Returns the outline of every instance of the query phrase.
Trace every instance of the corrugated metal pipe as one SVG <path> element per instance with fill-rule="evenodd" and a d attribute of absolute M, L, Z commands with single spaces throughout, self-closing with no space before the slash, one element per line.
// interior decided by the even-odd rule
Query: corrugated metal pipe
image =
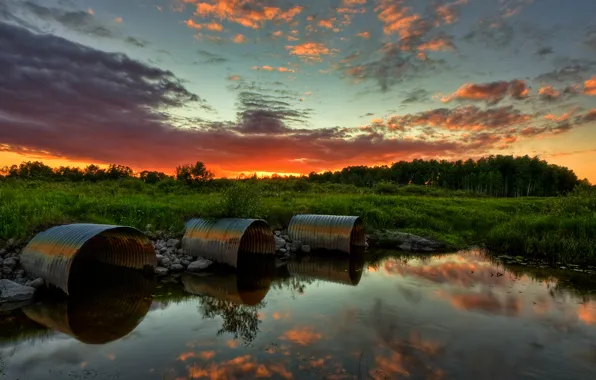
<path fill-rule="evenodd" d="M 49 283 L 54 285 L 63 290 L 67 295 L 71 292 L 69 278 L 73 271 L 83 267 L 85 262 L 96 262 L 142 270 L 153 269 L 158 265 L 154 249 L 148 237 L 140 231 L 131 227 L 96 224 L 70 224 L 53 227 L 36 235 L 23 250 L 20 261 L 23 267 L 31 277 L 41 277 Z"/>
<path fill-rule="evenodd" d="M 311 278 L 323 281 L 355 286 L 359 284 L 363 272 L 364 264 L 364 260 L 363 249 L 353 250 L 349 257 L 344 257 L 324 255 L 309 256 L 292 259 L 287 265 L 290 274 L 299 278 L 304 277 Z"/>
<path fill-rule="evenodd" d="M 191 255 L 203 257 L 216 262 L 229 265 L 238 268 L 239 255 L 254 254 L 275 254 L 275 242 L 272 229 L 265 221 L 256 219 L 225 218 L 221 219 L 207 219 L 195 218 L 187 222 L 185 233 L 182 242 L 182 248 Z"/>
<path fill-rule="evenodd" d="M 350 253 L 351 246 L 356 246 L 361 247 L 365 246 L 365 240 L 364 225 L 362 219 L 356 216 L 319 215 L 308 214 L 301 214 L 293 216 L 288 227 L 288 235 L 294 241 L 300 241 L 306 245 L 310 245 L 312 249 L 320 249 L 335 250 Z"/>

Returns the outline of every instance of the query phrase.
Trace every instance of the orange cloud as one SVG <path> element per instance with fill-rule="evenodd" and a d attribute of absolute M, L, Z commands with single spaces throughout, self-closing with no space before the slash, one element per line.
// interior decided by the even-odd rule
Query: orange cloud
<path fill-rule="evenodd" d="M 184 0 L 185 3 L 196 4 L 196 8 L 195 15 L 205 18 L 212 17 L 238 24 L 248 28 L 257 29 L 261 28 L 262 24 L 267 21 L 283 21 L 288 23 L 292 21 L 297 15 L 301 13 L 303 8 L 300 6 L 295 6 L 285 10 L 278 7 L 268 6 L 257 0 Z"/>
<path fill-rule="evenodd" d="M 123 18 L 122 17 L 118 17 L 113 20 L 117 23 L 121 23 L 123 22 Z"/>
<path fill-rule="evenodd" d="M 93 9 L 91 8 L 89 8 L 88 11 L 89 14 L 94 15 L 95 13 Z"/>
<path fill-rule="evenodd" d="M 334 24 L 333 24 L 336 20 L 335 18 L 332 18 L 328 19 L 323 19 L 319 20 L 318 25 L 318 26 L 323 27 L 329 29 L 334 29 Z"/>
<path fill-rule="evenodd" d="M 233 40 L 234 43 L 241 44 L 246 42 L 247 40 L 245 36 L 241 34 L 238 34 L 234 36 L 232 40 Z"/>
<path fill-rule="evenodd" d="M 339 14 L 359 14 L 366 13 L 366 9 L 364 8 L 351 8 L 341 7 L 336 9 Z"/>
<path fill-rule="evenodd" d="M 538 93 L 542 99 L 549 100 L 555 100 L 559 98 L 561 94 L 555 89 L 551 86 L 543 86 L 545 87 L 541 87 L 538 91 Z"/>
<path fill-rule="evenodd" d="M 592 78 L 584 82 L 584 93 L 587 95 L 596 96 L 596 76 L 593 76 Z"/>
<path fill-rule="evenodd" d="M 216 22 L 214 22 L 199 24 L 196 23 L 191 19 L 185 21 L 185 24 L 190 28 L 196 29 L 200 30 L 205 29 L 212 31 L 221 31 L 223 30 L 223 26 Z"/>
<path fill-rule="evenodd" d="M 418 22 L 422 20 L 419 14 L 409 12 L 412 10 L 408 7 L 405 7 L 400 3 L 389 0 L 381 0 L 380 5 L 376 7 L 375 11 L 379 12 L 377 16 L 383 25 L 384 34 L 391 34 L 398 33 L 401 38 L 406 38 L 418 36 L 423 32 L 418 27 Z"/>
<path fill-rule="evenodd" d="M 268 65 L 263 65 L 265 66 L 254 66 L 253 69 L 256 70 L 261 70 L 273 72 L 273 71 L 284 72 L 294 72 L 294 70 L 289 68 L 284 67 L 280 67 L 276 68 Z"/>
<path fill-rule="evenodd" d="M 271 34 L 275 37 L 279 37 L 283 35 L 283 32 L 280 30 L 274 32 Z"/>
<path fill-rule="evenodd" d="M 589 325 L 596 325 L 596 307 L 592 305 L 589 303 L 582 305 L 579 306 L 577 311 L 578 317 L 578 319 Z"/>
<path fill-rule="evenodd" d="M 492 103 L 496 103 L 503 99 L 505 96 L 509 95 L 515 99 L 521 99 L 526 98 L 529 94 L 529 90 L 523 80 L 513 80 L 509 82 L 501 81 L 482 84 L 463 84 L 454 94 L 447 96 L 441 98 L 441 101 L 446 103 L 456 99 L 459 100 L 486 101 Z"/>
<path fill-rule="evenodd" d="M 362 32 L 355 35 L 359 37 L 360 37 L 364 39 L 369 39 L 370 37 L 370 33 L 366 31 L 364 32 Z"/>
<path fill-rule="evenodd" d="M 303 44 L 292 46 L 286 46 L 286 49 L 289 50 L 290 54 L 298 56 L 305 61 L 320 61 L 322 60 L 321 56 L 330 54 L 330 50 L 322 43 L 308 42 Z"/>
<path fill-rule="evenodd" d="M 239 378 L 271 377 L 276 374 L 285 379 L 292 379 L 293 375 L 281 364 L 258 364 L 251 355 L 243 355 L 230 360 L 219 363 L 211 363 L 206 366 L 192 365 L 188 370 L 188 377 L 192 379 L 207 378 L 214 380 L 231 380 Z"/>
<path fill-rule="evenodd" d="M 230 75 L 229 77 L 228 75 L 228 80 L 232 81 L 236 81 L 240 80 L 240 76 L 238 75 Z"/>
<path fill-rule="evenodd" d="M 288 331 L 280 338 L 283 339 L 288 340 L 292 342 L 297 344 L 306 346 L 311 344 L 321 339 L 322 335 L 313 331 L 311 327 L 306 327 L 298 329 L 293 329 Z"/>
<path fill-rule="evenodd" d="M 447 38 L 443 37 L 438 37 L 440 38 L 435 38 L 427 42 L 423 43 L 418 46 L 418 50 L 425 51 L 449 51 L 454 50 L 454 46 L 452 42 Z"/>
<path fill-rule="evenodd" d="M 456 6 L 466 4 L 469 0 L 458 0 L 458 1 L 451 3 L 440 5 L 436 5 L 434 9 L 440 22 L 447 24 L 452 24 L 457 21 L 459 16 Z"/>
<path fill-rule="evenodd" d="M 367 3 L 367 0 L 343 0 L 343 5 L 348 7 L 358 5 L 363 5 Z"/>

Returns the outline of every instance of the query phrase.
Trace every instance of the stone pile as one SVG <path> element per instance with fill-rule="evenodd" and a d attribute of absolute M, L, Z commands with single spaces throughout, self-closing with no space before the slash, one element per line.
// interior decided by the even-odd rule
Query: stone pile
<path fill-rule="evenodd" d="M 181 243 L 179 239 L 171 238 L 167 239 L 156 239 L 153 243 L 156 254 L 157 262 L 156 274 L 159 276 L 164 276 L 170 273 L 180 273 L 185 271 L 198 272 L 203 270 L 210 266 L 212 262 L 203 258 L 196 258 L 186 253 L 185 251 L 181 249 Z"/>
<path fill-rule="evenodd" d="M 311 251 L 311 247 L 308 245 L 302 244 L 302 242 L 297 240 L 293 241 L 288 235 L 283 233 L 283 231 L 279 230 L 274 230 L 275 248 L 276 252 L 282 256 L 288 257 L 294 254 L 302 252 L 303 253 L 308 253 Z"/>
<path fill-rule="evenodd" d="M 26 275 L 20 264 L 20 255 L 22 248 L 25 244 L 18 240 L 10 239 L 2 245 L 0 241 L 0 279 L 8 279 L 22 285 L 26 283 L 30 280 Z"/>

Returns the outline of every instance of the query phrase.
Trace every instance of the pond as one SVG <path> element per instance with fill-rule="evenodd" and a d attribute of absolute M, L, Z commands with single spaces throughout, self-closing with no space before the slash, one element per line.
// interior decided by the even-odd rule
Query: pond
<path fill-rule="evenodd" d="M 429 256 L 405 256 L 391 252 L 367 252 L 365 257 L 305 257 L 259 270 L 182 276 L 182 284 L 158 283 L 125 270 L 108 273 L 99 270 L 84 279 L 86 285 L 68 297 L 49 296 L 24 309 L 4 315 L 18 325 L 13 334 L 3 330 L 0 340 L 0 366 L 6 379 L 173 379 L 251 379 L 256 378 L 305 379 L 596 379 L 596 284 L 585 274 L 505 265 L 478 251 L 463 251 L 458 253 Z"/>

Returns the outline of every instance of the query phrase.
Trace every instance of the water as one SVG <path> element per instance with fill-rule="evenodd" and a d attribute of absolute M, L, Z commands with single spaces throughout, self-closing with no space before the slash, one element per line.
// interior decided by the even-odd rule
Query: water
<path fill-rule="evenodd" d="M 204 276 L 183 276 L 183 286 L 155 283 L 142 277 L 96 274 L 95 279 L 103 281 L 100 286 L 90 285 L 68 298 L 50 299 L 9 315 L 21 326 L 19 333 L 1 332 L 0 353 L 5 379 L 240 379 L 267 378 L 290 379 L 596 379 L 596 295 L 593 280 L 580 274 L 514 267 L 503 267 L 476 251 L 438 256 L 382 256 L 348 259 L 307 258 L 284 267 L 270 267 L 256 275 L 227 273 Z"/>

